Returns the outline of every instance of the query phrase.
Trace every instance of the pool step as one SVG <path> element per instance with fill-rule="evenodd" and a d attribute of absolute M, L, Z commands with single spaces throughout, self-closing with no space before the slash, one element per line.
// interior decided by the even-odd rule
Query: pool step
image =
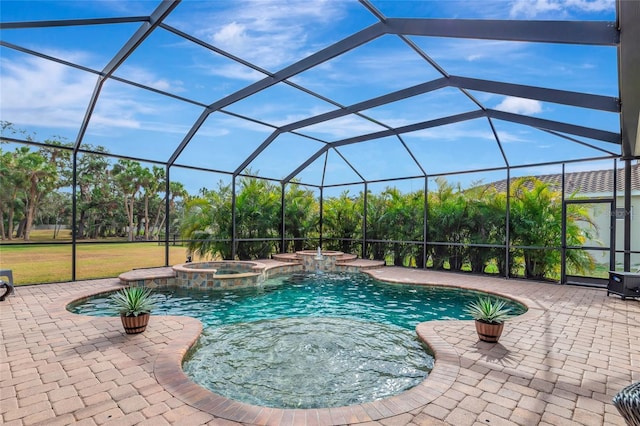
<path fill-rule="evenodd" d="M 275 260 L 287 262 L 298 262 L 301 260 L 296 253 L 281 253 L 277 254 L 274 254 L 270 257 Z M 343 254 L 336 258 L 336 262 L 343 262 L 350 261 L 354 260 L 358 258 L 358 256 L 354 254 Z"/>
<path fill-rule="evenodd" d="M 272 254 L 271 259 L 283 262 L 295 263 L 299 263 L 301 261 L 300 260 L 295 253 L 281 253 L 277 254 Z"/>
<path fill-rule="evenodd" d="M 144 286 L 153 288 L 164 287 L 175 285 L 176 274 L 172 267 L 159 267 L 157 268 L 137 269 L 123 273 L 119 275 L 120 284 L 124 286 L 130 285 Z M 267 278 L 278 273 L 291 273 L 299 271 L 302 267 L 302 263 L 295 253 L 285 253 L 283 254 L 274 254 L 271 259 L 265 259 L 254 261 L 264 265 Z M 385 262 L 380 260 L 359 259 L 356 255 L 350 254 L 344 254 L 336 258 L 335 265 L 339 271 L 345 272 L 357 272 L 361 270 L 367 270 L 381 268 L 385 266 Z"/>
<path fill-rule="evenodd" d="M 137 269 L 123 273 L 119 275 L 120 285 L 137 285 L 151 287 L 163 287 L 172 284 L 175 277 L 175 271 L 170 267 L 160 267 L 154 268 Z"/>
<path fill-rule="evenodd" d="M 340 256 L 336 258 L 336 262 L 346 262 L 354 260 L 358 258 L 358 256 L 354 254 L 347 254 L 345 253 Z"/>
<path fill-rule="evenodd" d="M 355 259 L 346 261 L 340 261 L 336 262 L 336 266 L 340 267 L 349 268 L 356 268 L 359 270 L 363 270 L 376 269 L 381 268 L 385 266 L 385 261 L 379 260 L 359 259 Z"/>

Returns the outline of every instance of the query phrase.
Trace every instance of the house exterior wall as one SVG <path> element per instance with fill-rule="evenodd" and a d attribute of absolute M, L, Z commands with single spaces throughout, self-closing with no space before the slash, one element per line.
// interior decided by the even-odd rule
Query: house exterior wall
<path fill-rule="evenodd" d="M 595 204 L 587 209 L 589 215 L 595 224 L 597 236 L 585 242 L 584 246 L 601 246 L 606 247 L 609 245 L 610 231 L 610 214 L 608 206 Z M 633 191 L 631 203 L 632 207 L 631 214 L 631 251 L 640 251 L 640 191 Z M 616 250 L 624 250 L 624 218 L 617 219 L 615 224 L 616 230 Z M 596 258 L 597 263 L 608 264 L 609 260 L 609 253 L 604 251 L 598 251 L 594 250 L 589 252 Z M 640 267 L 640 255 L 636 254 L 632 255 L 631 262 L 632 272 Z M 623 254 L 616 254 L 616 270 L 623 270 Z M 624 197 L 621 196 L 616 198 L 616 207 L 620 209 L 624 207 Z M 594 196 L 589 196 L 586 198 L 599 198 Z M 592 233 L 595 231 L 590 227 Z M 581 226 L 588 227 L 586 224 Z M 583 198 L 582 193 L 580 198 Z"/>

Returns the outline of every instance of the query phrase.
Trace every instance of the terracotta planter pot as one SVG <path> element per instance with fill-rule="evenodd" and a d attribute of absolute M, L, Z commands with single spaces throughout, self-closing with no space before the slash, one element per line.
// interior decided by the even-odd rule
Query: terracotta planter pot
<path fill-rule="evenodd" d="M 125 316 L 121 315 L 121 320 L 126 333 L 127 334 L 136 334 L 144 332 L 146 328 L 149 321 L 150 315 L 149 313 L 136 316 Z"/>
<path fill-rule="evenodd" d="M 478 320 L 475 321 L 476 329 L 477 333 L 480 340 L 485 342 L 496 343 L 501 335 L 504 327 L 504 323 L 489 323 Z"/>

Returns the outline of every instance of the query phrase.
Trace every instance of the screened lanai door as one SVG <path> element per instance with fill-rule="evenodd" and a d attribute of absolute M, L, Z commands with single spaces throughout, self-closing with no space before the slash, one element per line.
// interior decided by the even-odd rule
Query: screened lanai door
<path fill-rule="evenodd" d="M 564 202 L 563 244 L 565 248 L 562 252 L 562 283 L 595 286 L 606 286 L 608 282 L 608 270 L 615 270 L 615 227 L 616 223 L 614 201 L 613 199 L 583 199 L 579 200 L 568 200 Z"/>

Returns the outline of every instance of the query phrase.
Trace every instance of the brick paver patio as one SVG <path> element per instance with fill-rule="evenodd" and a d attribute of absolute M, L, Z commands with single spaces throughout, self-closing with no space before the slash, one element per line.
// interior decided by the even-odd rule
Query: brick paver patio
<path fill-rule="evenodd" d="M 640 301 L 608 297 L 603 290 L 389 267 L 371 271 L 372 275 L 391 281 L 446 284 L 497 292 L 519 299 L 529 306 L 527 314 L 508 322 L 499 344 L 478 343 L 472 321 L 422 322 L 417 331 L 436 351 L 436 368 L 423 384 L 395 398 L 348 408 L 317 410 L 280 410 L 247 406 L 221 398 L 188 381 L 178 366 L 183 355 L 202 330 L 199 321 L 185 317 L 153 316 L 145 334 L 125 336 L 119 318 L 86 317 L 67 313 L 64 305 L 82 296 L 119 287 L 116 279 L 20 287 L 0 305 L 1 336 L 0 355 L 0 423 L 7 425 L 103 425 L 297 424 L 438 425 L 625 425 L 610 399 L 627 384 L 640 380 Z"/>

